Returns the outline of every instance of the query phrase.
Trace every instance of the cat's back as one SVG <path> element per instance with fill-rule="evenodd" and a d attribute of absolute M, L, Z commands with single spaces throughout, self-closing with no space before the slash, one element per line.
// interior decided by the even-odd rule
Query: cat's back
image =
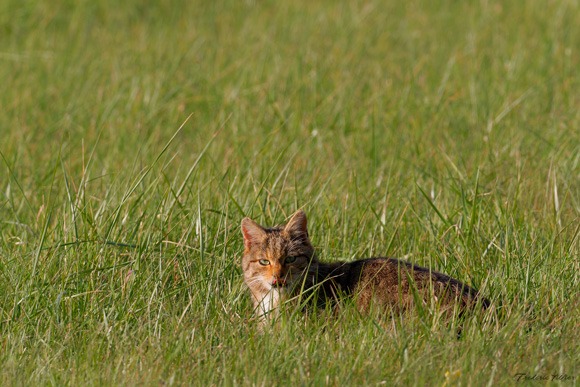
<path fill-rule="evenodd" d="M 407 307 L 413 304 L 418 294 L 427 303 L 433 296 L 444 303 L 449 304 L 457 301 L 464 305 L 470 303 L 474 303 L 477 297 L 477 291 L 457 280 L 442 273 L 398 259 L 382 257 L 374 257 L 350 262 L 345 270 L 345 274 L 342 283 L 344 289 L 357 297 L 357 303 L 365 309 L 373 300 L 379 303 Z"/>

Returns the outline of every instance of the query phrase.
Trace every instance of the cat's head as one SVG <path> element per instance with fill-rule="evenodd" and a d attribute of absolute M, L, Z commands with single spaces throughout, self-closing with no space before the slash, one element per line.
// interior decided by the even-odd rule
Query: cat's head
<path fill-rule="evenodd" d="M 310 242 L 307 229 L 307 221 L 305 213 L 299 209 L 291 218 L 286 225 L 273 228 L 265 228 L 248 218 L 243 218 L 241 225 L 245 249 L 242 262 L 242 266 L 246 282 L 251 289 L 259 291 L 268 291 L 273 288 L 282 288 L 292 286 L 296 284 L 314 261 L 314 250 Z"/>

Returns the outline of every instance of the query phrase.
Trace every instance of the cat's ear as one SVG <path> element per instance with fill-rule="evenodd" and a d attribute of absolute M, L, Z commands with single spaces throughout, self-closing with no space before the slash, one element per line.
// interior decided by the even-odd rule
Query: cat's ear
<path fill-rule="evenodd" d="M 304 236 L 308 237 L 307 224 L 307 220 L 306 215 L 303 210 L 299 210 L 293 214 L 291 218 L 285 226 L 284 230 L 293 237 Z"/>
<path fill-rule="evenodd" d="M 266 233 L 264 229 L 258 224 L 249 218 L 247 217 L 242 220 L 241 224 L 241 228 L 243 236 L 245 248 L 248 250 L 254 245 L 261 242 L 265 239 Z"/>

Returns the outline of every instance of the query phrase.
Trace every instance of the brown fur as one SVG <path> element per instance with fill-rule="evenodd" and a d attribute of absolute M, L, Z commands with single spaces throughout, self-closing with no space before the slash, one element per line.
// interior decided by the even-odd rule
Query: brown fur
<path fill-rule="evenodd" d="M 318 261 L 308 235 L 306 216 L 303 211 L 297 211 L 285 226 L 274 228 L 264 228 L 248 218 L 244 218 L 242 222 L 245 249 L 242 264 L 245 282 L 251 291 L 253 303 L 258 316 L 264 317 L 275 311 L 282 301 L 296 296 L 313 299 L 319 307 L 336 301 L 342 296 L 353 297 L 357 308 L 363 312 L 367 312 L 372 305 L 377 305 L 393 311 L 406 311 L 413 307 L 418 301 L 425 305 L 433 303 L 447 310 L 451 310 L 457 305 L 461 311 L 474 305 L 479 298 L 477 291 L 455 279 L 441 273 L 400 260 L 389 258 L 375 258 L 363 259 L 352 262 L 322 263 Z M 490 302 L 481 297 L 481 303 L 485 308 Z"/>

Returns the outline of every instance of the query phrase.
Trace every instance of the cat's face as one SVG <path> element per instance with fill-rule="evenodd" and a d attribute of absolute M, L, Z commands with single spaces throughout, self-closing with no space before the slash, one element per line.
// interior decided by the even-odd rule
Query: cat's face
<path fill-rule="evenodd" d="M 242 266 L 246 283 L 255 294 L 269 291 L 275 288 L 280 290 L 290 288 L 298 284 L 314 259 L 314 251 L 309 239 L 306 224 L 306 217 L 303 211 L 297 211 L 284 227 L 266 229 L 248 218 L 244 218 L 241 225 L 245 249 L 242 262 Z"/>

